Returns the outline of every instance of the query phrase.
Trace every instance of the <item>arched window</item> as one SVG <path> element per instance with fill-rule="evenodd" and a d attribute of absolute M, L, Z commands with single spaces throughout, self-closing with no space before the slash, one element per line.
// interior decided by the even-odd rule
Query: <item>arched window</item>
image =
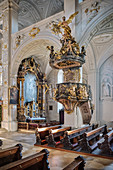
<path fill-rule="evenodd" d="M 83 2 L 83 0 L 79 0 L 79 3 Z"/>
<path fill-rule="evenodd" d="M 63 71 L 61 70 L 59 70 L 57 78 L 57 83 L 63 83 Z M 57 113 L 59 113 L 59 110 L 63 108 L 63 105 L 62 104 L 58 102 L 57 105 Z"/>

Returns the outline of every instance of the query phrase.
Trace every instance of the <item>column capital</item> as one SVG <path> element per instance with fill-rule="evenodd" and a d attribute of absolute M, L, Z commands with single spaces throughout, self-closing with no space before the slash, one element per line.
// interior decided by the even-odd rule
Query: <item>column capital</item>
<path fill-rule="evenodd" d="M 0 10 L 4 11 L 5 10 L 8 8 L 12 8 L 16 10 L 17 9 L 19 8 L 19 1 L 21 0 L 4 0 L 4 1 L 0 3 Z"/>

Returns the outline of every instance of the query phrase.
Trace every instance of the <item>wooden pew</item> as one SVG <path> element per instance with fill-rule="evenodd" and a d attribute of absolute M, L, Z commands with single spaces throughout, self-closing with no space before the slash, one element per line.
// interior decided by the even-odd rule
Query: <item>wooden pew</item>
<path fill-rule="evenodd" d="M 105 135 L 104 136 L 104 141 L 99 143 L 98 144 L 98 148 L 101 149 L 102 153 L 102 154 L 109 155 L 113 155 L 113 147 L 112 149 L 113 145 L 111 148 L 111 144 L 113 143 L 113 130 L 111 131 Z"/>
<path fill-rule="evenodd" d="M 58 121 L 50 121 L 51 126 L 58 125 L 60 125 L 60 122 Z"/>
<path fill-rule="evenodd" d="M 108 126 L 104 125 L 100 127 L 91 131 L 86 133 L 86 131 L 83 135 L 83 140 L 82 138 L 79 142 L 79 146 L 80 146 L 82 151 L 91 152 L 98 147 L 98 143 L 103 139 L 100 138 L 100 134 L 103 134 L 103 137 L 107 132 L 107 127 Z"/>
<path fill-rule="evenodd" d="M 79 156 L 75 158 L 74 161 L 64 168 L 63 170 L 84 170 L 85 162 L 84 158 L 81 156 Z"/>
<path fill-rule="evenodd" d="M 10 163 L 18 160 L 22 158 L 22 153 L 21 153 L 23 146 L 21 144 L 17 144 L 16 146 L 4 149 L 0 150 L 0 168 L 2 166 Z"/>
<path fill-rule="evenodd" d="M 55 125 L 57 126 L 53 126 L 42 128 L 37 128 L 35 131 L 36 141 L 35 145 L 39 145 L 47 143 L 45 137 L 49 135 L 49 130 L 52 129 L 57 129 L 61 127 L 61 125 Z"/>
<path fill-rule="evenodd" d="M 51 126 L 60 125 L 59 122 L 55 122 L 45 123 L 37 123 L 23 122 L 18 122 L 18 129 L 20 130 L 24 129 L 22 130 L 35 130 L 37 128 L 43 128 L 46 127 L 44 128 Z"/>
<path fill-rule="evenodd" d="M 0 138 L 0 149 L 2 149 L 1 147 L 3 144 L 3 142 Z"/>
<path fill-rule="evenodd" d="M 68 149 L 73 149 L 78 146 L 78 140 L 80 140 L 84 133 L 84 132 L 88 132 L 92 130 L 93 128 L 93 126 L 88 126 L 81 128 L 69 131 L 66 131 L 64 134 L 64 136 L 62 140 L 63 146 L 63 148 Z"/>
<path fill-rule="evenodd" d="M 46 136 L 46 141 L 48 142 L 48 146 L 56 147 L 58 145 L 62 143 L 61 140 L 64 134 L 64 132 L 71 129 L 71 127 L 67 127 L 65 128 L 61 128 L 53 130 L 51 128 L 49 131 L 49 136 Z"/>
<path fill-rule="evenodd" d="M 26 130 L 35 130 L 38 126 L 39 128 L 39 124 L 35 123 L 22 122 L 18 122 L 18 129 L 21 130 L 21 129 Z"/>
<path fill-rule="evenodd" d="M 35 154 L 22 159 L 12 163 L 8 164 L 4 166 L 0 167 L 0 170 L 26 170 L 24 169 L 29 170 L 50 170 L 49 165 L 48 159 L 49 153 L 50 152 L 46 149 L 44 149 L 40 152 Z"/>

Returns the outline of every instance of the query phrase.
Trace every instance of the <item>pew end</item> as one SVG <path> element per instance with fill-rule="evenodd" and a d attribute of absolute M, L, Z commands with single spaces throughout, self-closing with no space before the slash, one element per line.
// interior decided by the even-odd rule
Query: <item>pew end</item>
<path fill-rule="evenodd" d="M 42 170 L 50 170 L 49 165 L 48 159 L 49 153 L 50 152 L 46 149 L 43 149 L 43 150 L 35 154 L 29 156 L 20 160 L 10 163 L 1 167 L 0 168 L 2 170 L 15 170 L 19 169 L 17 170 L 21 169 L 26 170 L 24 169 L 31 170 L 39 169 Z"/>
<path fill-rule="evenodd" d="M 104 155 L 113 156 L 113 130 L 112 130 L 105 135 L 104 136 L 104 141 L 101 141 L 99 144 L 98 142 L 98 147 L 101 151 L 101 154 Z"/>
<path fill-rule="evenodd" d="M 79 156 L 75 158 L 73 162 L 72 162 L 63 169 L 64 170 L 84 170 L 85 162 L 86 164 L 84 157 L 80 156 Z"/>
<path fill-rule="evenodd" d="M 3 144 L 3 142 L 0 138 L 0 149 L 2 149 L 1 147 Z"/>
<path fill-rule="evenodd" d="M 17 161 L 18 160 L 22 159 L 22 152 L 23 146 L 21 144 L 17 144 L 17 145 L 12 147 L 0 150 L 0 167 L 10 163 L 13 162 Z"/>

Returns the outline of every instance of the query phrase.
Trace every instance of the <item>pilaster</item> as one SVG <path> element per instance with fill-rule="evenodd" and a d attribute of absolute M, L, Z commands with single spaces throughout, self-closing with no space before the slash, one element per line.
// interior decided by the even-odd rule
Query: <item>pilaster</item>
<path fill-rule="evenodd" d="M 15 17 L 17 17 L 14 11 L 17 11 L 18 9 L 18 5 L 12 0 L 5 0 L 0 7 L 2 9 L 3 13 L 3 40 L 2 53 L 2 57 L 3 75 L 3 117 L 2 115 L 3 119 L 1 123 L 3 129 L 4 128 L 10 131 L 14 131 L 17 130 L 17 124 L 15 116 L 14 117 L 11 115 L 17 115 L 14 113 L 18 111 L 15 110 L 16 106 L 10 105 L 9 104 L 9 87 L 13 85 L 13 82 L 11 82 L 10 69 L 11 71 L 11 33 L 14 33 L 14 30 L 17 31 L 17 26 L 15 21 L 15 23 L 13 22 L 14 20 L 16 21 Z M 15 28 L 11 27 L 15 24 Z"/>
<path fill-rule="evenodd" d="M 99 123 L 100 124 L 99 108 L 99 74 L 98 70 L 94 69 L 92 70 L 90 70 L 88 76 L 88 83 L 91 87 L 92 95 L 92 102 L 94 105 L 94 109 L 91 121 L 91 123 Z"/>

